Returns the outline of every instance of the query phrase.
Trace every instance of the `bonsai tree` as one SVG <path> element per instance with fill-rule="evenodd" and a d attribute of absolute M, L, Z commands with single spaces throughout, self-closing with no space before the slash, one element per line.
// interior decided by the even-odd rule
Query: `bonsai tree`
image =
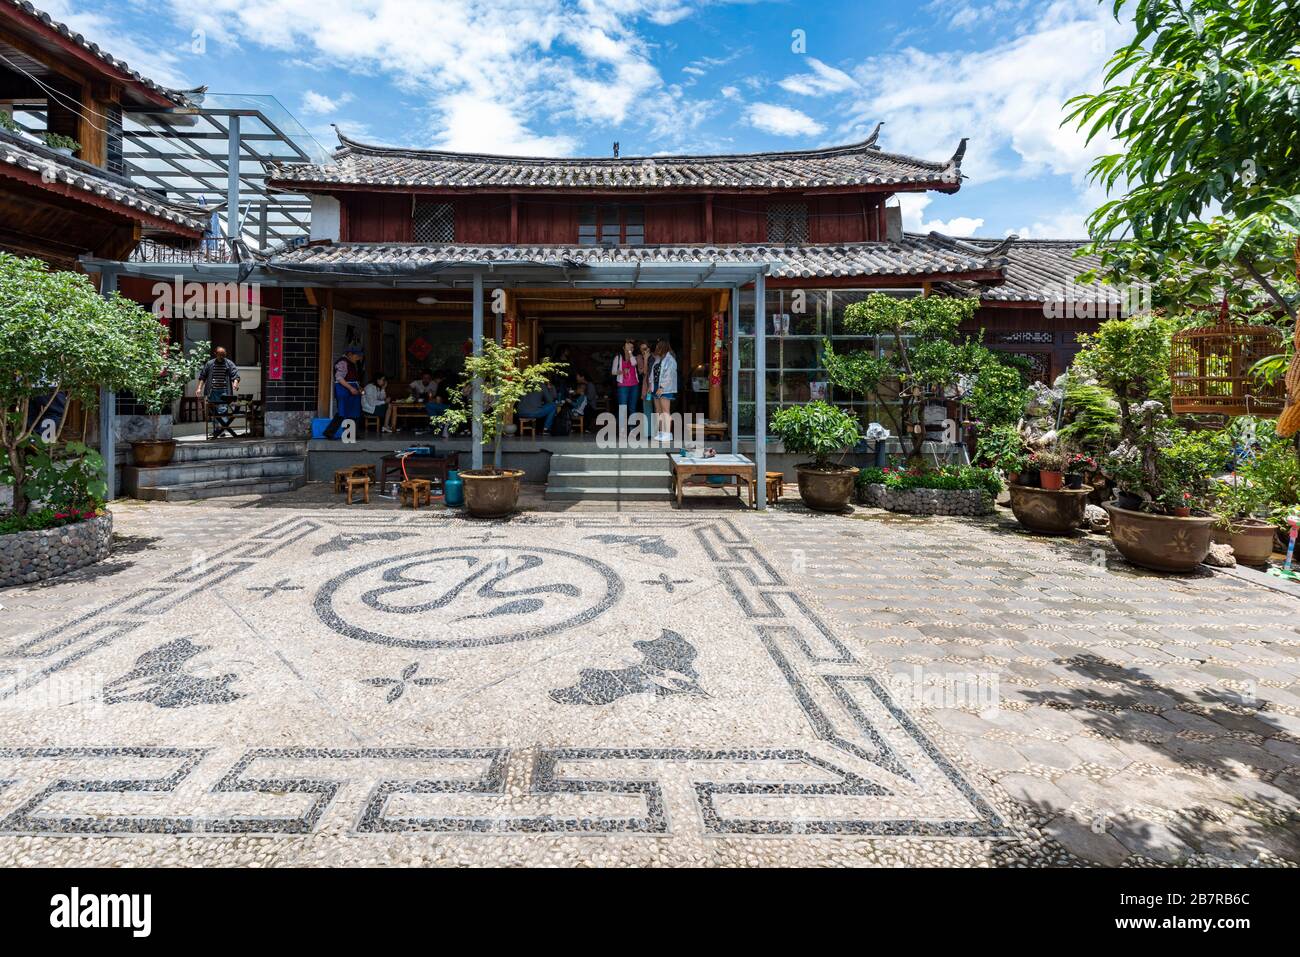
<path fill-rule="evenodd" d="M 1022 434 L 1015 425 L 999 425 L 981 430 L 977 443 L 977 461 L 1010 474 L 1018 473 L 1024 470 L 1028 462 L 1028 450 Z"/>
<path fill-rule="evenodd" d="M 925 434 L 920 412 L 928 398 L 946 399 L 961 393 L 994 424 L 1013 422 L 1024 404 L 1024 387 L 1017 369 L 1002 362 L 999 356 L 959 331 L 961 324 L 974 316 L 978 301 L 931 296 L 904 299 L 874 292 L 865 299 L 847 306 L 844 316 L 845 329 L 854 334 L 885 339 L 885 356 L 863 351 L 847 357 L 836 357 L 828 342 L 824 344 L 829 374 L 835 384 L 875 396 L 897 435 L 911 435 L 909 458 L 920 460 Z"/>
<path fill-rule="evenodd" d="M 567 363 L 545 360 L 526 365 L 527 347 L 523 345 L 509 346 L 485 339 L 481 356 L 467 356 L 460 388 L 452 393 L 452 408 L 430 420 L 436 425 L 454 429 L 462 428 L 473 420 L 472 385 L 476 379 L 481 381 L 483 408 L 481 419 L 483 445 L 493 445 L 495 463 L 499 458 L 507 421 L 520 401 L 527 395 L 539 390 L 555 376 L 567 368 Z M 495 464 L 490 471 L 497 471 Z"/>
<path fill-rule="evenodd" d="M 145 391 L 163 368 L 162 336 L 165 332 L 155 317 L 139 305 L 116 294 L 101 298 L 86 275 L 54 271 L 40 261 L 0 253 L 0 394 L 0 445 L 5 455 L 3 481 L 13 486 L 13 512 L 25 516 L 30 505 L 28 460 L 37 451 L 33 438 L 60 391 L 89 410 L 97 406 L 99 387 L 135 393 Z"/>
<path fill-rule="evenodd" d="M 807 404 L 782 408 L 774 415 L 770 424 L 770 431 L 781 439 L 787 451 L 813 457 L 813 467 L 821 471 L 840 471 L 840 466 L 831 464 L 830 457 L 838 453 L 842 454 L 856 445 L 862 439 L 857 420 L 846 412 L 823 401 L 816 401 Z"/>
<path fill-rule="evenodd" d="M 1168 399 L 1170 391 L 1169 368 L 1173 324 L 1170 320 L 1147 316 L 1143 317 L 1108 320 L 1100 325 L 1097 332 L 1079 336 L 1082 348 L 1074 363 L 1075 370 L 1086 377 L 1090 377 L 1114 396 L 1118 406 L 1120 437 L 1133 440 L 1139 426 L 1134 413 L 1134 405 L 1151 399 L 1162 403 Z"/>
<path fill-rule="evenodd" d="M 187 355 L 182 345 L 178 343 L 168 343 L 162 347 L 162 365 L 157 376 L 148 383 L 135 389 L 134 395 L 145 407 L 148 414 L 154 418 L 154 440 L 161 438 L 161 416 L 169 413 L 174 403 L 181 398 L 188 383 L 196 379 L 207 359 L 211 345 L 205 341 L 196 343 Z"/>

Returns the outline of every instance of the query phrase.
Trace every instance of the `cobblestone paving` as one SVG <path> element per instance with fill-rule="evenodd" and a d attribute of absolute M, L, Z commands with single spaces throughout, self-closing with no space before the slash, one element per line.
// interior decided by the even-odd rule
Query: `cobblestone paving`
<path fill-rule="evenodd" d="M 1020 534 L 997 520 L 811 515 L 791 505 L 764 516 L 691 504 L 685 510 L 528 512 L 507 523 L 476 523 L 441 512 L 401 513 L 388 504 L 346 510 L 312 491 L 275 507 L 126 505 L 116 509 L 117 549 L 110 561 L 41 587 L 0 590 L 0 864 L 392 864 L 869 865 L 1294 864 L 1300 861 L 1300 632 L 1295 599 L 1228 576 L 1162 577 L 1131 570 L 1100 539 L 1061 543 Z"/>

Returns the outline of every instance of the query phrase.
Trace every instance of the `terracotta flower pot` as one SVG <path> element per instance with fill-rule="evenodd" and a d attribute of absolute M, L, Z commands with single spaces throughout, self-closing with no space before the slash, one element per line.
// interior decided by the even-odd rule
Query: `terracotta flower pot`
<path fill-rule="evenodd" d="M 1274 526 L 1269 523 L 1251 519 L 1233 523 L 1229 533 L 1229 542 L 1239 563 L 1255 566 L 1267 566 L 1274 550 Z"/>
<path fill-rule="evenodd" d="M 810 464 L 796 465 L 796 470 L 801 498 L 810 509 L 827 512 L 841 512 L 846 508 L 852 496 L 858 469 L 846 466 L 835 466 L 828 470 L 822 470 Z"/>
<path fill-rule="evenodd" d="M 494 518 L 512 514 L 517 508 L 522 470 L 509 469 L 495 470 L 465 470 L 459 473 L 462 480 L 466 511 L 475 517 Z"/>
<path fill-rule="evenodd" d="M 1181 517 L 1157 515 L 1123 509 L 1107 502 L 1104 506 L 1111 519 L 1113 540 L 1120 553 L 1132 564 L 1158 571 L 1184 573 L 1195 570 L 1208 555 L 1215 518 L 1210 517 Z"/>
<path fill-rule="evenodd" d="M 171 462 L 174 455 L 176 444 L 174 440 L 152 440 L 148 441 L 135 441 L 130 443 L 132 451 L 133 464 L 140 468 L 154 468 L 166 466 Z"/>
<path fill-rule="evenodd" d="M 1010 486 L 1011 508 L 1018 522 L 1027 529 L 1040 534 L 1057 536 L 1073 534 L 1080 526 L 1083 520 L 1090 490 L 1050 490 Z"/>
<path fill-rule="evenodd" d="M 1039 470 L 1041 489 L 1052 491 L 1059 490 L 1063 487 L 1064 481 L 1064 475 L 1061 471 Z"/>

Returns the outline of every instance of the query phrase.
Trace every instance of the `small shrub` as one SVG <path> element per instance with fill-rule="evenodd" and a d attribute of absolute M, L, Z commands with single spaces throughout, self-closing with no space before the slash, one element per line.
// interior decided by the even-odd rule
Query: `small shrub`
<path fill-rule="evenodd" d="M 853 448 L 861 439 L 858 422 L 851 415 L 823 401 L 817 401 L 802 405 L 782 408 L 774 415 L 769 430 L 781 439 L 786 450 L 794 454 L 813 456 L 817 469 L 829 470 L 831 456 Z"/>
<path fill-rule="evenodd" d="M 970 466 L 949 465 L 934 469 L 869 468 L 861 471 L 857 480 L 859 487 L 875 484 L 883 485 L 891 491 L 903 491 L 915 489 L 952 490 L 983 490 L 996 497 L 1003 489 L 1001 478 L 995 470 Z"/>

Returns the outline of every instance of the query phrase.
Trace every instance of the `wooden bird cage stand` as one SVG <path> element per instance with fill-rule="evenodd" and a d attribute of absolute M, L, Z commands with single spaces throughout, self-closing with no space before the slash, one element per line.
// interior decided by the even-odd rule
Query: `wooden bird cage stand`
<path fill-rule="evenodd" d="M 1230 317 L 1225 299 L 1216 325 L 1179 330 L 1173 337 L 1171 351 L 1172 412 L 1177 415 L 1198 415 L 1205 414 L 1277 418 L 1286 406 L 1286 386 L 1280 381 L 1270 385 L 1251 374 L 1252 367 L 1259 361 L 1283 351 L 1282 333 L 1274 327 L 1236 323 Z"/>

